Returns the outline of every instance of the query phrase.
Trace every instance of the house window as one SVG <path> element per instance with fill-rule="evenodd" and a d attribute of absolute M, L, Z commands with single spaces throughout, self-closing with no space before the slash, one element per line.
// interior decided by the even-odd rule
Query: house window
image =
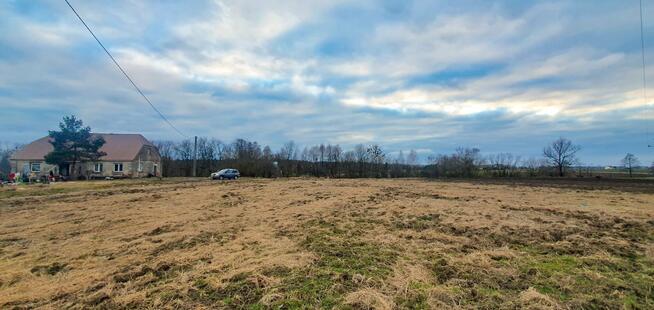
<path fill-rule="evenodd" d="M 41 164 L 39 163 L 32 163 L 31 162 L 30 167 L 31 172 L 37 172 L 37 173 L 41 171 Z"/>
<path fill-rule="evenodd" d="M 114 163 L 114 172 L 123 172 L 123 164 L 121 163 Z"/>
<path fill-rule="evenodd" d="M 94 166 L 94 172 L 99 173 L 103 171 L 103 164 L 101 163 L 95 163 Z"/>

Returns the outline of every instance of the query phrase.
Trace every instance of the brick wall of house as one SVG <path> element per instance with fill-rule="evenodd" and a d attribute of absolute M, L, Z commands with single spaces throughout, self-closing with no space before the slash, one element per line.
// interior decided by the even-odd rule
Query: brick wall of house
<path fill-rule="evenodd" d="M 46 175 L 48 175 L 51 170 L 53 173 L 58 174 L 58 167 L 54 165 L 50 165 L 45 163 L 42 159 L 41 161 L 37 160 L 10 160 L 11 168 L 11 172 L 23 174 L 24 168 L 27 164 L 27 169 L 31 175 L 37 178 Z M 36 163 L 40 164 L 40 172 L 31 172 L 31 164 L 36 164 Z"/>
<path fill-rule="evenodd" d="M 139 153 L 136 158 L 132 163 L 132 165 L 134 168 L 134 177 L 161 176 L 161 159 L 159 154 L 155 147 L 148 146 L 144 146 Z M 139 171 L 139 162 L 141 164 L 141 168 Z"/>
<path fill-rule="evenodd" d="M 78 163 L 74 166 L 75 171 L 70 171 L 69 175 L 94 178 L 100 178 L 113 177 L 117 178 L 128 177 L 136 177 L 161 176 L 161 159 L 156 147 L 149 145 L 143 145 L 134 160 L 120 161 L 104 160 L 96 162 L 90 162 Z M 12 159 L 10 163 L 13 172 L 17 172 L 22 174 L 25 166 L 29 176 L 33 178 L 40 178 L 48 175 L 51 171 L 56 175 L 60 175 L 59 166 L 46 164 L 44 160 L 34 160 Z M 115 171 L 115 164 L 122 164 L 122 171 Z M 40 168 L 37 172 L 31 169 L 35 164 L 39 164 Z M 103 166 L 96 171 L 96 164 L 100 164 Z"/>
<path fill-rule="evenodd" d="M 160 160 L 157 155 L 153 156 L 148 156 L 145 150 L 143 154 L 139 154 L 141 156 L 141 171 L 139 171 L 139 160 L 131 161 L 102 161 L 98 162 L 76 163 L 75 168 L 79 174 L 93 178 L 99 178 L 112 177 L 116 178 L 129 177 L 161 176 L 161 169 Z M 33 160 L 29 161 L 25 160 L 12 160 L 11 163 L 12 172 L 19 172 L 22 176 L 24 164 L 28 167 L 36 163 L 40 164 L 40 172 L 34 172 L 30 171 L 30 176 L 34 178 L 38 178 L 49 175 L 51 170 L 57 176 L 59 173 L 59 167 L 47 164 L 43 161 Z M 122 172 L 114 171 L 115 164 L 122 164 L 123 168 Z M 95 171 L 95 164 L 102 164 L 102 169 L 99 173 Z M 151 150 L 151 154 L 156 153 Z M 155 166 L 157 167 L 155 174 Z M 70 172 L 72 174 L 78 174 Z"/>

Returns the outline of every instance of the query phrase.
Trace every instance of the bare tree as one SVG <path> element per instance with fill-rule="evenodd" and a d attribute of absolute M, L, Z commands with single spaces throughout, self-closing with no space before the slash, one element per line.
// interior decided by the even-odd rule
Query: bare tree
<path fill-rule="evenodd" d="M 282 147 L 279 154 L 282 160 L 293 160 L 297 159 L 297 147 L 294 141 L 287 141 Z"/>
<path fill-rule="evenodd" d="M 310 159 L 309 149 L 306 145 L 301 153 L 300 158 L 303 161 L 309 161 Z"/>
<path fill-rule="evenodd" d="M 539 158 L 533 158 L 533 157 L 523 161 L 522 165 L 527 171 L 530 177 L 531 176 L 535 176 L 539 174 L 547 164 L 547 160 Z"/>
<path fill-rule="evenodd" d="M 213 138 L 211 138 L 208 143 L 208 147 L 210 147 L 213 149 L 213 153 L 216 159 L 217 160 L 221 160 L 227 157 L 226 155 L 227 155 L 225 144 L 221 141 L 217 139 Z"/>
<path fill-rule="evenodd" d="M 520 161 L 520 156 L 515 156 L 510 153 L 500 153 L 496 154 L 490 155 L 487 158 L 490 164 L 493 171 L 492 172 L 498 176 L 512 176 L 517 168 L 518 164 Z"/>
<path fill-rule="evenodd" d="M 190 139 L 186 139 L 179 143 L 178 143 L 174 146 L 174 150 L 178 159 L 185 160 L 192 160 L 193 156 L 193 144 Z"/>
<path fill-rule="evenodd" d="M 545 158 L 550 164 L 556 168 L 559 176 L 564 176 L 566 169 L 579 161 L 575 154 L 582 148 L 578 145 L 573 144 L 571 140 L 561 137 L 551 143 L 543 149 L 543 154 Z"/>
<path fill-rule="evenodd" d="M 408 155 L 407 154 L 406 163 L 409 165 L 413 165 L 417 164 L 418 158 L 417 152 L 415 150 L 411 149 Z"/>
<path fill-rule="evenodd" d="M 375 177 L 383 177 L 383 169 L 382 165 L 386 162 L 386 156 L 384 152 L 380 146 L 376 144 L 370 146 L 367 150 L 368 157 L 375 170 Z"/>
<path fill-rule="evenodd" d="M 485 159 L 481 155 L 481 151 L 477 148 L 467 148 L 459 147 L 453 155 L 453 158 L 456 164 L 455 169 L 460 176 L 467 177 L 471 177 L 476 176 L 477 168 L 485 163 Z"/>
<path fill-rule="evenodd" d="M 356 144 L 353 151 L 358 165 L 358 176 L 363 178 L 366 173 L 366 163 L 368 159 L 368 157 L 365 146 L 362 144 Z"/>
<path fill-rule="evenodd" d="M 273 159 L 273 154 L 271 149 L 267 144 L 263 149 L 262 154 L 262 158 L 267 161 L 272 161 Z"/>
<path fill-rule="evenodd" d="M 376 164 L 380 164 L 384 163 L 385 157 L 386 156 L 384 152 L 379 145 L 375 144 L 370 146 L 367 150 L 368 157 L 370 158 L 371 162 Z"/>
<path fill-rule="evenodd" d="M 342 153 L 342 148 L 338 145 L 330 145 L 330 143 L 327 147 L 327 159 L 330 164 L 329 165 L 330 177 L 336 177 L 340 175 L 340 165 Z"/>
<path fill-rule="evenodd" d="M 171 166 L 172 161 L 176 158 L 174 157 L 175 149 L 175 142 L 166 140 L 161 140 L 159 141 L 153 141 L 154 145 L 158 150 L 161 157 L 161 166 L 162 164 L 161 170 L 162 176 L 166 177 L 171 176 L 173 170 Z"/>
<path fill-rule="evenodd" d="M 406 164 L 406 160 L 404 154 L 402 150 L 400 150 L 398 155 L 396 159 L 396 163 L 402 165 Z"/>
<path fill-rule="evenodd" d="M 629 176 L 632 177 L 632 171 L 634 166 L 638 166 L 640 163 L 638 158 L 634 155 L 630 153 L 627 153 L 625 157 L 622 159 L 622 163 L 625 168 L 629 170 Z"/>

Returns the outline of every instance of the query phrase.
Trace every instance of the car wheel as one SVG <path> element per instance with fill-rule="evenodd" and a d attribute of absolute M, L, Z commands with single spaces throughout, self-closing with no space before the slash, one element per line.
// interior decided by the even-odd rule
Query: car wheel
<path fill-rule="evenodd" d="M 223 176 L 219 176 L 218 178 L 219 180 L 223 180 L 225 178 Z"/>
<path fill-rule="evenodd" d="M 240 177 L 236 176 L 235 175 L 234 180 L 236 180 Z"/>

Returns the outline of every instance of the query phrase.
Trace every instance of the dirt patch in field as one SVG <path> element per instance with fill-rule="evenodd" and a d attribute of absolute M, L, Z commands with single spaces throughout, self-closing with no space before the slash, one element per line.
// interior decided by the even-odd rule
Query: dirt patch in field
<path fill-rule="evenodd" d="M 247 179 L 231 182 L 177 179 L 62 183 L 51 186 L 24 187 L 0 191 L 0 308 L 65 307 L 126 308 L 355 308 L 360 309 L 429 308 L 519 308 L 542 309 L 581 308 L 654 308 L 654 197 L 648 186 L 637 182 L 554 184 L 533 181 L 505 183 L 485 181 L 363 180 L 292 179 L 265 180 Z"/>

